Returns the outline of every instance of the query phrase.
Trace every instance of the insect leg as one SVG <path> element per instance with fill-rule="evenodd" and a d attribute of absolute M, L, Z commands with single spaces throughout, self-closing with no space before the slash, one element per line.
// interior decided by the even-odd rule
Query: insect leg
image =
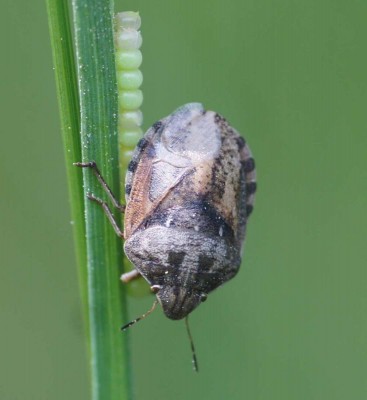
<path fill-rule="evenodd" d="M 95 162 L 91 161 L 86 163 L 78 162 L 74 163 L 74 165 L 79 167 L 86 168 L 91 168 L 93 172 L 97 178 L 100 183 L 102 187 L 105 191 L 115 207 L 122 213 L 124 213 L 126 207 L 119 202 L 114 195 L 106 182 L 100 172 Z"/>
<path fill-rule="evenodd" d="M 139 271 L 135 269 L 132 270 L 121 275 L 121 281 L 125 283 L 128 283 L 141 277 L 141 275 Z"/>
<path fill-rule="evenodd" d="M 105 213 L 116 233 L 116 234 L 122 238 L 124 238 L 124 234 L 123 233 L 119 227 L 107 203 L 100 199 L 94 196 L 93 194 L 89 193 L 87 196 L 90 200 L 95 202 L 99 204 L 103 209 Z"/>

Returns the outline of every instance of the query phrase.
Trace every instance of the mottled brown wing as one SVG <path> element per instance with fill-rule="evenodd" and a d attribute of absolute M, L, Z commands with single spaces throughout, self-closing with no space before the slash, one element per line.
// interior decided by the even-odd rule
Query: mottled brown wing
<path fill-rule="evenodd" d="M 176 186 L 184 177 L 186 173 L 190 172 L 190 168 L 186 167 L 176 168 L 156 159 L 152 159 L 150 153 L 148 144 L 147 149 L 141 156 L 132 180 L 131 191 L 129 195 L 129 199 L 125 213 L 124 233 L 126 240 L 155 209 L 168 193 L 172 187 Z M 159 172 L 158 170 L 164 171 L 165 174 Z M 167 173 L 168 169 L 170 173 Z"/>
<path fill-rule="evenodd" d="M 145 136 L 143 144 L 134 155 L 129 167 L 129 174 L 126 180 L 129 186 L 129 192 L 125 214 L 125 238 L 127 239 L 156 208 L 169 192 L 189 174 L 211 161 L 217 156 L 221 144 L 219 127 L 214 123 L 215 114 L 211 112 L 205 112 L 200 104 L 194 103 L 182 107 L 168 117 L 164 119 L 150 129 Z"/>

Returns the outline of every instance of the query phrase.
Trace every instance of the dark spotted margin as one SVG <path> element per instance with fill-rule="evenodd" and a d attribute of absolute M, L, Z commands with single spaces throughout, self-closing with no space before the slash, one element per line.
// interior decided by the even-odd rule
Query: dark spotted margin
<path fill-rule="evenodd" d="M 242 170 L 245 177 L 245 182 L 246 204 L 246 218 L 248 218 L 253 211 L 254 205 L 255 194 L 257 190 L 256 174 L 255 161 L 253 157 L 250 149 L 247 144 L 243 138 L 240 138 L 244 141 L 238 140 L 237 143 L 239 148 L 241 159 Z"/>

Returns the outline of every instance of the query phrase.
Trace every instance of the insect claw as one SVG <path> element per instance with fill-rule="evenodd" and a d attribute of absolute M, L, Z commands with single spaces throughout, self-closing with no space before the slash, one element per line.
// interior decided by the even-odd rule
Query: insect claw
<path fill-rule="evenodd" d="M 96 166 L 96 165 L 95 161 L 90 161 L 92 162 L 87 162 L 85 163 L 81 162 L 77 162 L 73 163 L 73 165 L 78 167 L 85 168 L 95 168 Z"/>
<path fill-rule="evenodd" d="M 94 201 L 98 201 L 100 199 L 98 199 L 90 192 L 87 193 L 87 198 L 90 200 Z"/>

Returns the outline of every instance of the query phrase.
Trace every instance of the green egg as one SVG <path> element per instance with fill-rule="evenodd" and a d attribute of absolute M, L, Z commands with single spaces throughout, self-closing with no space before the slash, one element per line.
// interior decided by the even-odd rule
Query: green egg
<path fill-rule="evenodd" d="M 120 135 L 119 136 L 119 143 L 120 145 L 130 149 L 135 147 L 138 142 L 141 138 L 143 134 L 143 133 L 140 127 L 134 126 L 136 127 L 131 127 L 129 130 L 128 128 Z"/>
<path fill-rule="evenodd" d="M 139 110 L 133 110 L 129 111 L 124 111 L 120 112 L 118 121 L 119 123 L 119 129 L 122 130 L 127 127 L 129 127 L 129 124 L 133 124 L 139 126 L 143 125 L 142 124 L 143 118 L 142 112 Z"/>
<path fill-rule="evenodd" d="M 117 51 L 115 56 L 116 62 L 116 66 L 118 70 L 131 70 L 138 69 L 140 66 L 142 62 L 142 54 L 140 50 L 121 50 Z"/>
<path fill-rule="evenodd" d="M 119 148 L 119 156 L 120 170 L 122 170 L 124 175 L 126 173 L 127 167 L 131 159 L 133 152 L 134 148 L 128 149 L 124 146 L 120 145 Z"/>
<path fill-rule="evenodd" d="M 119 93 L 119 106 L 120 110 L 133 110 L 138 109 L 141 105 L 143 101 L 143 95 L 141 90 L 125 90 Z"/>
<path fill-rule="evenodd" d="M 117 78 L 118 88 L 123 90 L 125 89 L 129 90 L 138 89 L 141 85 L 143 81 L 143 76 L 140 70 L 136 69 L 138 70 L 129 70 L 117 71 Z"/>
<path fill-rule="evenodd" d="M 142 113 L 139 108 L 143 101 L 143 96 L 142 91 L 138 89 L 142 84 L 143 80 L 143 76 L 139 68 L 142 62 L 142 54 L 139 48 L 142 42 L 140 31 L 140 18 L 138 13 L 130 12 L 124 12 L 116 15 L 115 20 L 116 31 L 115 36 L 115 41 L 116 51 L 115 56 L 119 111 L 118 120 L 119 169 L 121 177 L 120 181 L 120 185 L 122 201 L 125 202 L 125 175 L 138 141 L 142 138 L 143 134 L 141 127 L 143 118 Z M 140 278 L 129 282 L 126 286 L 128 294 L 134 297 L 140 297 L 145 296 L 151 293 L 150 287 L 144 279 Z M 135 268 L 125 256 L 124 263 L 125 272 Z"/>

